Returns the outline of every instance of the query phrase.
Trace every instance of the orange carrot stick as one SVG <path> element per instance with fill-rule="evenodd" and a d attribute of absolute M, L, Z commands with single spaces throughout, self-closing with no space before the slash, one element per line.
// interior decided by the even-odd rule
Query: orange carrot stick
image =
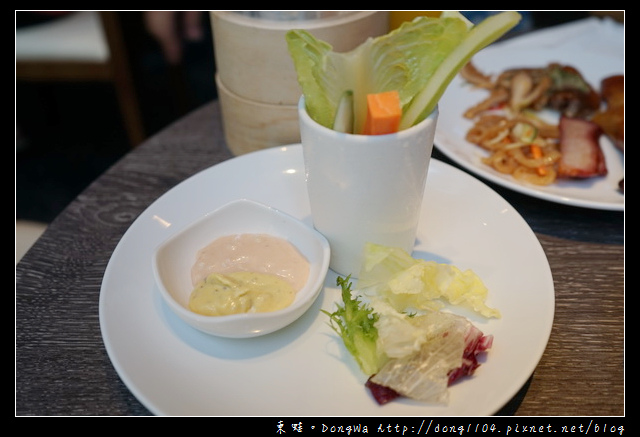
<path fill-rule="evenodd" d="M 534 144 L 530 144 L 532 155 L 535 159 L 541 158 L 542 156 L 542 150 L 539 145 Z M 536 168 L 538 175 L 543 176 L 546 174 L 546 170 L 543 165 Z"/>
<path fill-rule="evenodd" d="M 363 134 L 368 135 L 380 135 L 393 133 L 398 131 L 402 115 L 402 110 L 398 91 L 389 91 L 380 93 L 372 94 L 367 94 L 367 115 L 364 127 Z"/>

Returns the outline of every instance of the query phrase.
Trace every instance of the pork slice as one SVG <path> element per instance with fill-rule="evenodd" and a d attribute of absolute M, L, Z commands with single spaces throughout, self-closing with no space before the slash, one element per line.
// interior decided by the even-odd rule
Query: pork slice
<path fill-rule="evenodd" d="M 603 176 L 607 174 L 607 169 L 604 155 L 600 146 L 599 141 L 602 131 L 598 125 L 588 120 L 566 116 L 562 116 L 559 123 L 560 137 L 560 145 L 561 157 L 558 168 L 558 176 L 566 178 L 588 178 L 598 176 Z"/>

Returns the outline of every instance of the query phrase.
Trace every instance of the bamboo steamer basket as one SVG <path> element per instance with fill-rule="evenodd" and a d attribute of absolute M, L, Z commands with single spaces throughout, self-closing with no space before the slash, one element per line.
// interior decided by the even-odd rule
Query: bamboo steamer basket
<path fill-rule="evenodd" d="M 254 18 L 227 11 L 210 11 L 217 71 L 215 78 L 222 115 L 223 127 L 227 146 L 235 156 L 271 147 L 299 143 L 300 139 L 297 106 L 302 92 L 297 80 L 297 75 L 286 44 L 285 35 L 288 30 L 295 28 L 305 29 L 318 38 L 331 44 L 335 51 L 344 52 L 355 48 L 368 38 L 387 34 L 389 27 L 388 11 L 359 11 L 318 19 L 290 21 L 279 21 Z"/>
<path fill-rule="evenodd" d="M 229 149 L 236 156 L 267 148 L 290 144 L 300 143 L 300 136 L 298 120 L 297 105 L 284 105 L 264 103 L 246 99 L 232 92 L 222 83 L 218 74 L 216 74 L 216 82 L 221 109 L 225 139 Z"/>

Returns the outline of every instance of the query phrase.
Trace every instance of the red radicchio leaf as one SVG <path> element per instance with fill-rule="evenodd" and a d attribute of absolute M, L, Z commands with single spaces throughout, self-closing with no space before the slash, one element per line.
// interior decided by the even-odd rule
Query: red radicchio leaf
<path fill-rule="evenodd" d="M 372 395 L 379 405 L 383 405 L 401 396 L 398 392 L 390 388 L 376 383 L 371 380 L 372 376 L 366 381 L 365 385 L 370 391 Z"/>
<path fill-rule="evenodd" d="M 477 328 L 472 325 L 466 335 L 465 341 L 466 345 L 463 354 L 463 362 L 461 366 L 449 372 L 448 386 L 452 384 L 463 376 L 472 375 L 477 367 L 478 368 L 480 364 L 478 361 L 477 356 L 491 347 L 493 342 L 493 335 L 486 336 Z"/>
<path fill-rule="evenodd" d="M 466 345 L 463 354 L 463 362 L 461 366 L 449 372 L 448 385 L 452 385 L 456 381 L 464 376 L 471 375 L 480 364 L 477 359 L 477 355 L 491 348 L 493 341 L 493 335 L 484 335 L 476 326 L 471 326 L 465 337 L 465 341 Z M 383 405 L 403 395 L 390 388 L 371 381 L 372 375 L 365 384 L 378 404 Z"/>

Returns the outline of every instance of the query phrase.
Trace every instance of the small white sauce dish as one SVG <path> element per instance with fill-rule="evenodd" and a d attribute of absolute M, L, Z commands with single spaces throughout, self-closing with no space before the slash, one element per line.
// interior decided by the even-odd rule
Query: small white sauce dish
<path fill-rule="evenodd" d="M 248 199 L 240 199 L 229 203 L 211 212 L 171 237 L 156 249 L 153 260 L 153 270 L 155 279 L 164 300 L 169 307 L 178 317 L 191 326 L 203 332 L 216 336 L 232 338 L 243 338 L 254 337 L 274 332 L 292 323 L 304 314 L 314 302 L 322 289 L 328 269 L 330 256 L 329 243 L 323 235 L 301 221 L 279 210 Z M 221 316 L 206 316 L 195 313 L 188 309 L 189 297 L 193 289 L 191 281 L 191 270 L 198 251 L 219 237 L 244 233 L 262 233 L 285 239 L 299 250 L 309 261 L 310 269 L 307 283 L 297 294 L 292 304 L 284 309 L 271 312 L 238 314 Z"/>

